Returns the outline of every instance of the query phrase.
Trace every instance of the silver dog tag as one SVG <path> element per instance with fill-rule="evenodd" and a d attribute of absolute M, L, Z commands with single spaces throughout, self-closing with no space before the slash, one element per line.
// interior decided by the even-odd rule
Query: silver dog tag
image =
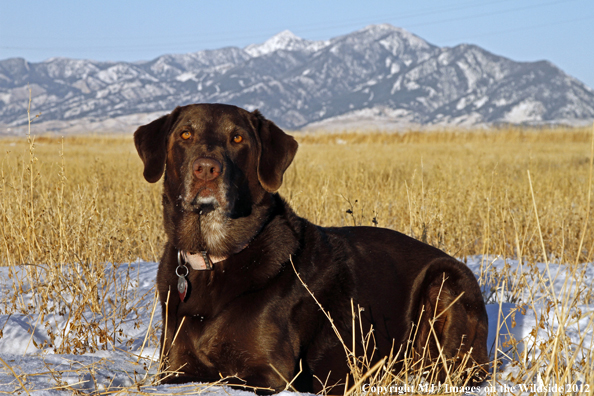
<path fill-rule="evenodd" d="M 179 296 L 182 303 L 185 299 L 187 294 L 188 288 L 188 282 L 186 278 L 189 272 L 188 268 L 183 265 L 181 261 L 181 253 L 179 250 L 177 255 L 178 261 L 178 266 L 176 269 L 176 274 L 178 277 L 177 287 Z"/>
<path fill-rule="evenodd" d="M 178 276 L 178 280 L 177 287 L 180 299 L 183 302 L 185 299 L 187 293 L 188 285 L 186 278 L 183 276 Z"/>

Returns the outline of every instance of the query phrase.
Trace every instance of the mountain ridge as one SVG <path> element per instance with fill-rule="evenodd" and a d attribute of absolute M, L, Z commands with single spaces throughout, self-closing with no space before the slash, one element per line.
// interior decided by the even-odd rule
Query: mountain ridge
<path fill-rule="evenodd" d="M 382 120 L 382 128 L 414 126 L 468 126 L 502 124 L 534 124 L 557 123 L 577 125 L 594 120 L 594 91 L 547 61 L 517 62 L 471 44 L 462 44 L 452 47 L 438 47 L 403 29 L 386 24 L 369 26 L 354 32 L 323 41 L 305 40 L 288 31 L 283 31 L 260 44 L 249 45 L 244 48 L 231 47 L 180 54 L 167 54 L 148 61 L 131 62 L 101 62 L 83 59 L 53 58 L 37 63 L 31 63 L 19 57 L 0 61 L 0 133 L 7 133 L 27 123 L 27 109 L 30 86 L 32 97 L 32 113 L 42 113 L 38 121 L 47 125 L 47 130 L 72 130 L 79 119 L 82 129 L 90 123 L 110 124 L 109 119 L 121 120 L 123 130 L 133 130 L 135 120 L 149 114 L 165 114 L 178 105 L 200 102 L 224 102 L 253 110 L 257 108 L 284 129 L 306 129 L 335 122 L 339 125 L 365 120 Z"/>

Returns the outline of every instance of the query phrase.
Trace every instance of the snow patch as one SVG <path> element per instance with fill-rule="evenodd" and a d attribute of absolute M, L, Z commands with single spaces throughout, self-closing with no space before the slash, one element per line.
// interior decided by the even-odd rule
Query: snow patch
<path fill-rule="evenodd" d="M 481 107 L 488 102 L 489 97 L 487 96 L 485 96 L 475 101 L 473 104 L 476 110 L 477 109 Z"/>
<path fill-rule="evenodd" d="M 196 74 L 192 72 L 184 72 L 176 77 L 175 79 L 178 81 L 183 82 L 190 80 L 192 80 L 196 81 Z"/>
<path fill-rule="evenodd" d="M 544 113 L 545 109 L 542 103 L 534 100 L 528 99 L 514 106 L 510 111 L 506 113 L 504 117 L 504 121 L 512 123 L 520 123 L 532 121 L 541 121 Z"/>
<path fill-rule="evenodd" d="M 42 345 L 47 338 L 45 326 L 39 323 L 39 314 L 8 314 L 1 310 L 0 325 L 3 334 L 0 340 L 0 357 L 16 371 L 20 378 L 26 378 L 27 389 L 37 395 L 68 395 L 70 392 L 54 388 L 57 372 L 60 381 L 84 392 L 109 391 L 114 394 L 117 389 L 133 386 L 137 380 L 154 375 L 158 364 L 158 346 L 151 344 L 142 349 L 143 341 L 148 330 L 154 293 L 154 284 L 158 267 L 157 263 L 137 261 L 128 265 L 121 265 L 115 276 L 125 279 L 127 271 L 138 274 L 135 282 L 126 282 L 130 295 L 138 296 L 134 306 L 147 307 L 133 314 L 140 317 L 140 328 L 133 325 L 134 318 L 121 326 L 121 341 L 112 349 L 79 355 L 55 354 L 50 347 Z M 559 324 L 550 308 L 561 303 L 548 300 L 549 296 L 538 281 L 527 285 L 523 292 L 512 297 L 507 290 L 514 279 L 504 279 L 508 286 L 502 283 L 482 285 L 483 295 L 488 298 L 486 309 L 489 318 L 488 349 L 492 350 L 496 342 L 501 352 L 497 355 L 503 359 L 503 365 L 498 368 L 498 378 L 505 383 L 510 383 L 504 379 L 514 372 L 513 359 L 531 359 L 545 348 L 550 337 L 562 325 L 567 338 L 563 342 L 586 351 L 592 348 L 594 332 L 590 319 L 594 311 L 594 302 L 588 303 L 580 302 L 576 307 L 570 307 L 576 314 L 575 319 Z M 552 274 L 548 283 L 557 296 L 571 297 L 583 292 L 583 288 L 594 276 L 594 263 L 581 264 L 579 274 L 572 274 L 564 264 L 547 264 L 539 263 L 529 266 L 517 260 L 504 260 L 498 257 L 472 256 L 464 260 L 475 276 L 487 272 L 494 274 L 515 274 L 519 280 L 523 273 L 528 280 L 535 274 Z M 186 394 L 200 391 L 204 396 L 221 395 L 246 396 L 254 393 L 201 384 L 189 384 L 179 387 L 168 385 L 152 385 L 147 382 L 137 389 L 139 394 Z M 12 394 L 21 388 L 11 371 L 0 366 L 0 393 Z M 9 302 L 14 296 L 8 267 L 0 267 L 0 294 Z M 395 111 L 390 109 L 370 108 L 359 111 L 359 115 L 366 117 L 407 115 L 405 110 Z M 41 322 L 50 321 L 67 326 L 67 317 L 49 311 Z M 161 309 L 156 309 L 152 326 L 161 327 Z M 31 292 L 19 294 L 19 298 L 30 299 L 34 297 Z M 282 396 L 297 396 L 291 392 L 281 392 Z M 501 330 L 496 338 L 498 322 Z M 114 291 L 105 290 L 107 296 Z M 337 139 L 336 144 L 346 143 Z M 142 350 L 142 358 L 137 357 Z"/>

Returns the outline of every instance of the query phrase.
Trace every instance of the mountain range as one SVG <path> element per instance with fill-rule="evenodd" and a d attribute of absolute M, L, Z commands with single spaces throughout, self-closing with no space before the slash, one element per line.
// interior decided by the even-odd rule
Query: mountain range
<path fill-rule="evenodd" d="M 263 43 L 250 45 L 244 48 L 230 47 L 185 54 L 165 55 L 152 60 L 132 63 L 53 58 L 39 63 L 31 63 L 19 57 L 0 61 L 0 135 L 20 130 L 27 124 L 27 106 L 31 90 L 31 115 L 40 115 L 35 121 L 42 130 L 52 131 L 97 130 L 130 130 L 180 105 L 201 102 L 231 103 L 250 110 L 258 108 L 267 117 L 286 129 L 370 128 L 393 129 L 417 126 L 470 126 L 494 124 L 530 124 L 557 123 L 575 125 L 590 123 L 594 118 L 594 90 L 564 72 L 548 61 L 518 62 L 491 53 L 475 45 L 463 44 L 453 47 L 438 47 L 403 29 L 386 24 L 376 25 L 325 41 L 311 41 L 300 38 L 288 31 L 281 32 Z"/>

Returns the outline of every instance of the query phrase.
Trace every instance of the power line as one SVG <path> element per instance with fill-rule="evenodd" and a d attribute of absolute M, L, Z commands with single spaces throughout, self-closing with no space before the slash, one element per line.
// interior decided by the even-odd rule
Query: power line
<path fill-rule="evenodd" d="M 563 24 L 585 21 L 594 19 L 594 15 L 590 15 L 585 17 L 543 24 L 528 26 L 517 28 L 495 31 L 488 32 L 476 35 L 466 36 L 462 38 L 444 40 L 446 41 L 455 42 L 459 42 L 463 40 L 469 40 L 477 38 L 509 33 L 534 29 L 553 26 Z"/>
<path fill-rule="evenodd" d="M 434 9 L 413 14 L 407 14 L 395 16 L 379 16 L 376 20 L 381 18 L 382 21 L 399 21 L 394 24 L 403 27 L 413 27 L 429 25 L 467 19 L 471 19 L 500 14 L 545 7 L 551 5 L 570 2 L 575 0 L 558 0 L 546 3 L 541 3 L 534 5 L 484 13 L 475 14 L 447 19 L 441 19 L 434 21 L 424 22 L 407 25 L 408 24 L 399 23 L 404 20 L 415 18 L 421 16 L 426 16 L 436 14 L 442 14 L 450 10 L 444 10 Z M 315 29 L 300 29 L 300 31 L 319 31 L 352 26 L 352 24 L 343 22 L 335 25 L 328 25 L 327 27 Z M 501 1 L 481 2 L 470 7 L 464 7 L 464 9 L 473 8 L 477 6 L 484 7 L 482 6 L 506 2 L 507 0 Z M 452 8 L 451 10 L 458 10 L 462 8 Z"/>
<path fill-rule="evenodd" d="M 576 1 L 574 0 L 562 0 L 546 3 L 542 3 L 537 5 L 521 7 L 513 9 L 504 10 L 485 13 L 466 16 L 452 18 L 429 22 L 420 23 L 411 25 L 408 25 L 408 27 L 414 27 L 430 25 L 457 21 L 461 20 L 478 18 L 508 13 L 512 12 L 521 11 L 557 4 L 561 3 L 565 3 L 568 1 Z"/>
<path fill-rule="evenodd" d="M 509 2 L 515 0 L 497 0 L 495 1 L 489 1 L 464 3 L 461 5 L 438 8 L 433 8 L 429 10 L 417 11 L 409 13 L 394 15 L 378 15 L 361 18 L 351 19 L 336 21 L 329 24 L 327 20 L 323 24 L 317 23 L 302 24 L 298 26 L 289 26 L 288 29 L 297 29 L 301 31 L 322 31 L 335 28 L 346 27 L 368 23 L 371 21 L 380 19 L 385 20 L 389 20 L 397 18 L 402 19 L 408 19 L 431 15 L 444 13 Z M 210 34 L 234 39 L 238 37 L 244 38 L 245 34 L 254 35 L 261 35 L 270 34 L 271 29 L 261 30 L 251 30 L 236 31 L 229 35 L 228 31 L 210 32 Z M 43 39 L 80 41 L 121 39 L 122 35 L 112 36 L 90 37 L 49 37 L 44 34 Z M 126 37 L 126 39 L 133 40 L 175 39 L 188 37 L 186 33 L 182 35 L 172 35 L 146 36 Z M 40 37 L 25 37 L 22 35 L 14 36 L 4 35 L 5 38 L 11 38 L 15 37 L 20 39 L 37 40 Z M 287 29 L 286 28 L 279 28 L 280 30 Z"/>
<path fill-rule="evenodd" d="M 151 50 L 161 50 L 164 46 L 166 52 L 173 52 L 177 49 L 184 50 L 187 46 L 216 45 L 216 43 L 227 43 L 236 40 L 237 36 L 234 33 L 226 38 L 216 34 L 217 39 L 180 41 L 170 42 L 132 45 L 130 44 L 93 46 L 86 45 L 82 47 L 77 46 L 39 47 L 0 46 L 0 49 L 9 50 L 48 51 L 48 50 L 59 51 L 82 51 L 137 52 Z M 420 26 L 424 26 L 470 19 L 478 18 L 543 7 L 561 3 L 566 3 L 568 0 L 559 0 L 551 2 L 503 10 L 481 13 L 459 17 L 442 19 L 409 25 L 405 25 L 408 29 Z M 493 32 L 489 32 L 472 37 L 480 37 L 509 32 L 528 30 L 548 26 L 586 20 L 593 16 L 581 18 L 563 21 L 550 22 L 545 25 L 542 24 Z M 445 12 L 443 9 L 406 14 L 398 19 L 405 19 Z M 334 29 L 342 27 L 351 27 L 351 24 L 342 23 L 335 25 L 327 25 L 323 28 L 299 29 L 302 31 L 317 31 Z M 241 40 L 252 39 L 256 40 L 261 38 L 261 34 L 254 33 L 250 35 L 242 35 Z M 475 7 L 475 5 L 469 6 L 450 7 L 448 10 L 470 9 Z M 500 0 L 480 4 L 484 5 L 502 3 L 510 0 Z M 467 40 L 470 39 L 466 37 L 459 40 Z M 395 19 L 389 17 L 383 20 Z M 316 26 L 316 24 L 311 24 L 308 26 Z"/>

